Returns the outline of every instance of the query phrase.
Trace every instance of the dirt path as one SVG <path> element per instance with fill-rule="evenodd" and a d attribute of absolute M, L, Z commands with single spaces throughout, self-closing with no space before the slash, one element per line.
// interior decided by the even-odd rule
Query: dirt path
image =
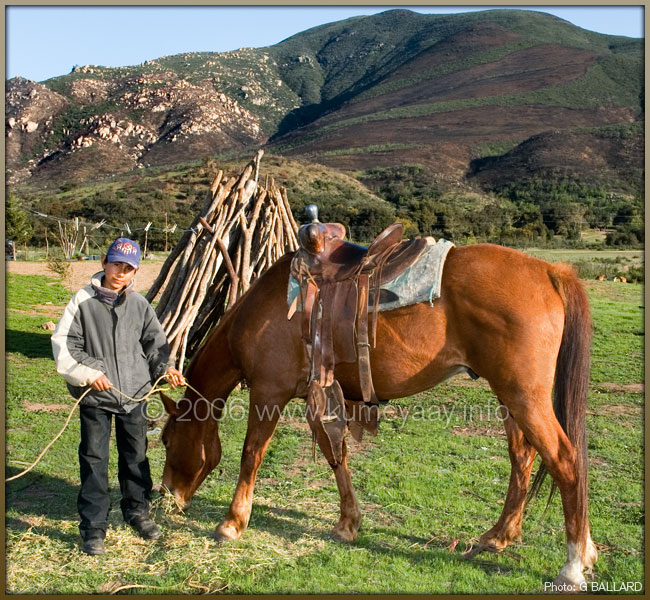
<path fill-rule="evenodd" d="M 71 276 L 65 281 L 64 286 L 71 291 L 76 291 L 89 283 L 92 275 L 102 269 L 99 261 L 79 261 L 71 263 Z M 44 275 L 55 279 L 59 277 L 48 269 L 45 262 L 6 261 L 6 268 L 8 273 L 35 275 Z M 134 285 L 136 291 L 145 291 L 153 284 L 162 266 L 163 262 L 157 261 L 155 262 L 143 262 L 136 276 Z"/>

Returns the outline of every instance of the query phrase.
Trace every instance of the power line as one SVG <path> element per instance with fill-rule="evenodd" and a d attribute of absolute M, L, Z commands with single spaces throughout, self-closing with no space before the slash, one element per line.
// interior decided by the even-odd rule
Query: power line
<path fill-rule="evenodd" d="M 176 223 L 162 228 L 154 227 L 150 224 L 140 227 L 131 227 L 129 223 L 126 223 L 122 226 L 116 226 L 109 224 L 103 219 L 99 222 L 93 223 L 79 220 L 79 218 L 68 219 L 47 214 L 28 208 L 23 209 L 29 213 L 40 218 L 51 220 L 61 223 L 75 223 L 75 226 L 84 226 L 89 227 L 93 230 L 98 230 L 103 227 L 110 229 L 121 231 L 126 230 L 130 235 L 135 232 L 141 231 L 145 232 L 154 230 L 163 232 L 172 233 L 176 232 L 178 227 Z M 180 232 L 190 231 L 197 233 L 192 227 L 186 230 L 177 230 Z"/>

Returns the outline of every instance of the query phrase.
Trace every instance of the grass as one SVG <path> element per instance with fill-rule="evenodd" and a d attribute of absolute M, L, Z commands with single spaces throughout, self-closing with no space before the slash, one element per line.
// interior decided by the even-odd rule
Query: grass
<path fill-rule="evenodd" d="M 11 593 L 353 593 L 536 593 L 557 574 L 566 557 L 562 514 L 558 496 L 554 499 L 547 520 L 541 520 L 543 501 L 533 505 L 524 525 L 524 542 L 498 555 L 487 554 L 463 562 L 462 553 L 498 519 L 510 472 L 507 450 L 494 399 L 485 381 L 457 377 L 426 393 L 391 402 L 376 438 L 368 437 L 360 444 L 352 442 L 351 471 L 364 518 L 357 542 L 346 544 L 333 540 L 329 533 L 338 516 L 338 493 L 329 467 L 318 453 L 315 464 L 311 458 L 311 439 L 302 414 L 303 402 L 290 402 L 259 472 L 249 529 L 240 540 L 220 547 L 211 535 L 225 514 L 235 486 L 245 429 L 246 391 L 232 394 L 221 428 L 223 461 L 203 484 L 188 511 L 174 514 L 165 498 L 156 496 L 151 508 L 165 535 L 157 542 L 143 542 L 121 521 L 115 451 L 111 454 L 110 475 L 112 509 L 105 557 L 87 557 L 79 551 L 76 514 L 78 425 L 76 419 L 34 471 L 6 486 L 7 591 Z M 590 281 L 588 291 L 595 323 L 592 378 L 588 413 L 592 533 L 601 550 L 595 577 L 602 582 L 644 581 L 643 425 L 643 349 L 642 286 Z M 56 281 L 34 276 L 10 275 L 7 320 L 7 472 L 10 476 L 31 461 L 60 428 L 72 401 L 52 362 L 48 332 L 40 331 L 45 301 L 61 312 L 69 294 Z M 151 435 L 149 454 L 154 480 L 160 482 L 165 452 L 157 435 Z"/>
<path fill-rule="evenodd" d="M 631 282 L 638 283 L 643 282 L 645 274 L 643 268 L 644 255 L 643 250 L 621 250 L 591 249 L 528 249 L 528 253 L 538 258 L 552 262 L 568 262 L 573 264 L 582 278 L 592 280 L 603 275 L 607 278 L 624 277 Z"/>

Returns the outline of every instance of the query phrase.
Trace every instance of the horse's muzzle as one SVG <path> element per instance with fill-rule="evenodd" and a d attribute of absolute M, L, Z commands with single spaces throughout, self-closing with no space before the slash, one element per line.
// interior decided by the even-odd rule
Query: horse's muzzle
<path fill-rule="evenodd" d="M 186 510 L 191 504 L 191 499 L 186 500 L 175 490 L 169 488 L 163 483 L 160 487 L 161 494 L 173 499 L 175 506 L 175 510 L 172 512 L 182 512 Z"/>

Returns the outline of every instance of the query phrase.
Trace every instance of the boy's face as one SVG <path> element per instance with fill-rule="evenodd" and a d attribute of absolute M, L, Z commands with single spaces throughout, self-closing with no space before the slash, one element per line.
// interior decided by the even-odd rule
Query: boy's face
<path fill-rule="evenodd" d="M 126 263 L 120 262 L 107 262 L 104 255 L 102 258 L 102 262 L 105 274 L 103 286 L 108 289 L 116 291 L 119 291 L 129 284 L 133 279 L 137 271 L 134 267 Z"/>

